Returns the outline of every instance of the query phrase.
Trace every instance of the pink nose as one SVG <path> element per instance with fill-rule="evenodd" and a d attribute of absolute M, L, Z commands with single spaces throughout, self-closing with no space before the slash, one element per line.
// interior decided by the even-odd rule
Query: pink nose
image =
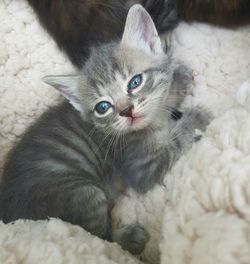
<path fill-rule="evenodd" d="M 135 105 L 130 105 L 128 106 L 118 114 L 120 114 L 120 116 L 128 117 L 132 117 L 133 113 L 132 110 L 133 112 L 134 106 Z"/>

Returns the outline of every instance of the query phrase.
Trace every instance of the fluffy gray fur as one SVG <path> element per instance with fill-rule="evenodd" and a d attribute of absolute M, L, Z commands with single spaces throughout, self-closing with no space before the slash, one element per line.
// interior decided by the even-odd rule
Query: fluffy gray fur
<path fill-rule="evenodd" d="M 124 226 L 117 230 L 111 228 L 111 210 L 116 199 L 128 185 L 142 194 L 161 181 L 165 174 L 184 151 L 188 149 L 196 139 L 195 129 L 204 130 L 209 122 L 209 114 L 200 108 L 186 109 L 180 120 L 175 120 L 171 117 L 173 109 L 178 108 L 189 90 L 193 74 L 184 66 L 177 66 L 168 54 L 164 54 L 159 38 L 151 18 L 141 6 L 135 5 L 129 12 L 122 40 L 118 43 L 112 43 L 92 50 L 92 54 L 78 75 L 70 76 L 48 76 L 43 79 L 62 93 L 69 101 L 47 111 L 34 125 L 29 128 L 20 142 L 11 152 L 5 167 L 0 196 L 0 216 L 6 223 L 20 218 L 29 219 L 45 219 L 49 217 L 58 217 L 64 220 L 81 226 L 93 234 L 102 238 L 118 242 L 123 248 L 135 254 L 140 254 L 149 238 L 144 227 L 136 223 L 129 226 Z M 128 83 L 136 74 L 141 74 L 142 82 L 136 89 L 128 92 Z M 113 106 L 104 114 L 97 113 L 96 105 L 101 101 L 107 101 Z M 126 109 L 133 104 L 133 115 Z M 139 114 L 139 118 L 134 117 Z"/>

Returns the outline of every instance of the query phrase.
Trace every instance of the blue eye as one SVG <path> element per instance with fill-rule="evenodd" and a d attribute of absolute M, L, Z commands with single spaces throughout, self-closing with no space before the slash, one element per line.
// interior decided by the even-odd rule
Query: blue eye
<path fill-rule="evenodd" d="M 109 102 L 105 101 L 101 101 L 103 102 L 99 102 L 95 107 L 95 110 L 100 114 L 105 114 L 112 106 Z"/>
<path fill-rule="evenodd" d="M 128 86 L 128 91 L 130 91 L 136 89 L 142 82 L 142 76 L 143 75 L 140 74 L 136 75 L 129 81 Z"/>

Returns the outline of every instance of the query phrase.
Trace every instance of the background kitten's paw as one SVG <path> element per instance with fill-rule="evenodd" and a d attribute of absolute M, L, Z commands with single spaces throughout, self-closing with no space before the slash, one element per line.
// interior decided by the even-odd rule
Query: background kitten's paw
<path fill-rule="evenodd" d="M 141 225 L 137 223 L 133 224 L 124 226 L 114 231 L 113 237 L 113 241 L 118 243 L 119 244 L 120 244 L 123 249 L 128 251 L 133 254 L 137 255 L 141 253 L 144 249 L 146 244 L 149 240 L 150 236 L 146 229 Z"/>

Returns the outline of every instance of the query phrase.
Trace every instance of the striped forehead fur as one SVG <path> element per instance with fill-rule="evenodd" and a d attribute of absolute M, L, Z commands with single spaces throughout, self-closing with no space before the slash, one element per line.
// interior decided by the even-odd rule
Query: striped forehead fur
<path fill-rule="evenodd" d="M 97 92 L 100 97 L 102 95 L 97 87 L 100 87 L 108 89 L 109 85 L 113 83 L 119 75 L 125 80 L 130 76 L 140 73 L 145 73 L 151 75 L 151 77 L 156 79 L 161 78 L 162 74 L 166 74 L 172 72 L 171 67 L 171 57 L 168 55 L 156 57 L 148 56 L 139 50 L 130 49 L 127 47 L 125 48 L 114 42 L 113 43 L 101 46 L 97 48 L 93 48 L 89 59 L 86 63 L 82 70 L 82 74 L 84 78 L 90 85 L 93 92 Z M 156 72 L 160 74 L 152 74 Z"/>

